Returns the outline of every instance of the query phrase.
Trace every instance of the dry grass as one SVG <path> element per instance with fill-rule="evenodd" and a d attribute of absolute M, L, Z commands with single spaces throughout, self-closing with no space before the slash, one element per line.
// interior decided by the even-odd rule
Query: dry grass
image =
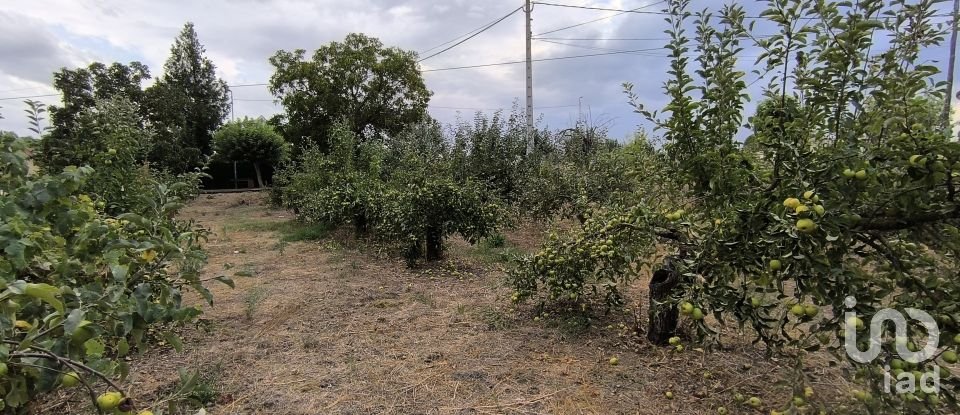
<path fill-rule="evenodd" d="M 534 322 L 530 309 L 513 310 L 499 265 L 470 256 L 471 247 L 461 241 L 452 244 L 449 261 L 414 270 L 405 268 L 402 261 L 358 251 L 363 246 L 341 235 L 315 241 L 277 243 L 295 229 L 291 213 L 267 208 L 261 195 L 250 193 L 202 196 L 183 213 L 215 231 L 207 247 L 210 254 L 209 277 L 242 267 L 254 276 L 236 279 L 236 289 L 212 285 L 216 302 L 202 317 L 210 323 L 210 331 L 188 330 L 183 333 L 186 350 L 180 354 L 164 349 L 147 353 L 131 362 L 131 375 L 125 384 L 140 402 L 158 401 L 178 384 L 177 368 L 203 369 L 211 392 L 208 414 L 714 414 L 721 404 L 735 413 L 746 409 L 732 401 L 735 393 L 760 396 L 766 402 L 786 403 L 793 391 L 790 385 L 778 385 L 788 363 L 768 359 L 743 336 L 733 336 L 724 351 L 708 353 L 692 347 L 680 355 L 636 340 L 628 330 L 634 318 L 629 314 L 599 317 L 599 322 L 588 327 L 556 317 Z M 515 249 L 532 250 L 542 227 L 509 231 L 506 240 Z M 814 387 L 825 396 L 838 389 L 836 377 L 824 373 Z M 637 287 L 630 295 L 641 300 L 645 290 Z M 620 357 L 618 366 L 607 363 L 611 356 Z M 673 400 L 665 398 L 667 390 L 676 394 Z"/>

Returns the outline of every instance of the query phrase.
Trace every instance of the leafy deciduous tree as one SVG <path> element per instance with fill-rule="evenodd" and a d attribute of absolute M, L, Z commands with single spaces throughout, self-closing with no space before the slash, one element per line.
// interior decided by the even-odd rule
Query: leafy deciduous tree
<path fill-rule="evenodd" d="M 323 152 L 329 148 L 327 134 L 336 121 L 345 120 L 361 138 L 367 133 L 394 135 L 403 130 L 407 124 L 418 121 L 424 117 L 430 93 L 427 89 L 417 65 L 415 53 L 392 47 L 386 47 L 377 39 L 354 33 L 347 36 L 343 42 L 332 42 L 317 49 L 310 59 L 305 59 L 305 50 L 299 49 L 292 52 L 281 50 L 269 59 L 276 70 L 270 81 L 270 89 L 286 109 L 286 125 L 282 128 L 288 140 L 300 146 L 308 142 L 316 143 Z"/>
<path fill-rule="evenodd" d="M 273 127 L 264 120 L 245 118 L 245 119 L 233 122 L 229 122 L 219 129 L 213 136 L 215 151 L 227 161 L 252 163 L 256 173 L 258 186 L 263 186 L 261 166 L 266 165 L 276 166 L 287 157 L 289 150 L 288 145 L 280 134 L 275 131 Z"/>
<path fill-rule="evenodd" d="M 40 153 L 37 158 L 42 167 L 50 172 L 58 172 L 68 165 L 81 166 L 86 160 L 86 156 L 78 153 L 78 149 L 85 146 L 87 136 L 77 131 L 79 117 L 83 112 L 95 107 L 98 100 L 109 100 L 115 98 L 121 98 L 133 104 L 141 118 L 136 124 L 143 125 L 142 116 L 146 110 L 142 106 L 144 95 L 141 84 L 150 78 L 149 68 L 138 62 L 133 62 L 128 65 L 114 63 L 109 66 L 96 62 L 86 68 L 70 69 L 62 69 L 54 74 L 54 86 L 62 95 L 63 104 L 59 106 L 50 106 L 51 124 L 51 131 L 43 137 Z"/>

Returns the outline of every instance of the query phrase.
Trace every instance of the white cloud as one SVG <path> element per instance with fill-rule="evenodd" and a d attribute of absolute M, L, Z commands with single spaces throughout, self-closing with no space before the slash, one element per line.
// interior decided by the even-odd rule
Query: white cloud
<path fill-rule="evenodd" d="M 50 93 L 42 86 L 59 66 L 81 66 L 95 60 L 106 62 L 140 60 L 149 66 L 154 77 L 160 74 L 172 42 L 186 21 L 192 21 L 220 75 L 230 84 L 266 82 L 273 71 L 267 59 L 279 49 L 306 49 L 309 53 L 324 43 L 341 39 L 350 32 L 363 32 L 381 39 L 386 44 L 420 52 L 495 20 L 520 5 L 519 0 L 468 1 L 396 0 L 165 0 L 5 0 L 0 3 L 0 48 L 5 58 L 0 64 L 0 91 L 36 87 L 34 94 Z M 625 81 L 633 82 L 647 103 L 662 103 L 667 58 L 624 54 L 599 57 L 535 63 L 534 70 L 535 106 L 576 105 L 582 96 L 584 104 L 617 120 L 612 135 L 622 137 L 642 121 L 626 104 L 619 85 Z M 425 73 L 426 85 L 435 92 L 432 105 L 475 108 L 508 108 L 525 94 L 523 64 Z M 520 11 L 483 34 L 422 64 L 424 69 L 460 66 L 522 60 L 524 56 L 524 15 Z M 664 37 L 662 16 L 627 14 L 551 34 L 560 37 Z M 608 11 L 585 10 L 537 5 L 534 10 L 533 30 L 535 34 L 615 14 Z M 603 52 L 534 41 L 534 58 L 578 55 Z M 23 131 L 19 102 L 0 101 L 5 120 L 0 121 L 0 129 Z M 663 41 L 597 42 L 577 41 L 579 45 L 623 50 L 663 46 Z M 270 101 L 236 101 L 236 115 L 268 115 L 278 110 Z M 564 3 L 623 9 L 639 7 L 656 0 L 596 0 Z M 570 108 L 544 109 L 545 120 L 556 127 L 566 127 L 569 122 Z M 270 100 L 267 88 L 238 88 L 233 95 L 246 100 Z M 713 0 L 694 0 L 691 10 L 718 6 Z M 431 111 L 440 121 L 453 121 L 452 110 Z M 0 97 L 20 96 L 13 93 L 0 93 Z M 664 5 L 656 5 L 648 10 L 659 10 Z"/>

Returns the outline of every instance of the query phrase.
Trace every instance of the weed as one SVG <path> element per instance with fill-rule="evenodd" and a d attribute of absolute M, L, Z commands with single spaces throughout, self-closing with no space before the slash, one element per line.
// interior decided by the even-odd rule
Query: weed
<path fill-rule="evenodd" d="M 475 249 L 470 250 L 471 254 L 486 263 L 507 263 L 524 253 L 516 247 L 511 245 L 500 235 L 499 239 L 495 236 L 484 240 L 477 245 Z"/>
<path fill-rule="evenodd" d="M 502 233 L 497 233 L 484 240 L 484 244 L 492 248 L 503 248 L 506 244 L 506 240 Z"/>
<path fill-rule="evenodd" d="M 244 299 L 245 307 L 245 315 L 248 320 L 252 319 L 253 316 L 256 311 L 257 307 L 269 294 L 267 290 L 264 287 L 258 286 L 248 290 Z"/>
<path fill-rule="evenodd" d="M 273 249 L 278 251 L 278 252 L 281 257 L 284 253 L 284 250 L 289 243 L 289 242 L 285 240 L 281 240 L 279 241 L 273 245 Z"/>
<path fill-rule="evenodd" d="M 422 292 L 414 292 L 413 295 L 413 299 L 418 302 L 422 303 L 432 308 L 436 308 L 436 304 L 433 298 Z"/>
<path fill-rule="evenodd" d="M 223 367 L 221 361 L 214 364 L 206 364 L 191 372 L 184 369 L 179 370 L 180 379 L 173 393 L 167 399 L 170 403 L 171 413 L 174 408 L 203 408 L 215 403 L 220 394 L 216 386 L 222 374 Z"/>
<path fill-rule="evenodd" d="M 325 238 L 330 234 L 331 230 L 330 226 L 323 224 L 316 224 L 306 223 L 296 220 L 277 221 L 269 220 L 250 220 L 232 224 L 230 228 L 235 231 L 266 232 L 274 232 L 279 234 L 279 241 L 285 243 L 312 240 L 319 240 Z M 226 226 L 223 231 L 226 232 Z"/>
<path fill-rule="evenodd" d="M 498 309 L 490 306 L 485 306 L 480 309 L 479 314 L 480 318 L 486 323 L 487 329 L 492 331 L 508 329 L 513 326 L 513 321 Z"/>

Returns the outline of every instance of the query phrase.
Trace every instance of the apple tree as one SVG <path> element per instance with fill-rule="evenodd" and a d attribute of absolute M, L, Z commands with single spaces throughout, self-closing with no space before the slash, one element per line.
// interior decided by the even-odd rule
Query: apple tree
<path fill-rule="evenodd" d="M 139 196 L 150 199 L 138 213 L 110 214 L 83 192 L 86 182 L 97 175 L 90 166 L 68 167 L 57 173 L 31 174 L 28 169 L 25 140 L 3 134 L 0 144 L 0 189 L 0 249 L 5 253 L 0 259 L 0 403 L 4 413 L 33 413 L 32 403 L 43 394 L 59 388 L 73 389 L 95 402 L 98 413 L 144 409 L 151 405 L 126 396 L 115 382 L 126 377 L 130 370 L 126 357 L 132 353 L 143 351 L 162 340 L 178 349 L 183 346 L 174 331 L 183 325 L 195 323 L 202 310 L 184 301 L 186 291 L 195 291 L 208 301 L 213 301 L 200 272 L 207 259 L 202 247 L 207 231 L 195 224 L 174 219 L 174 215 L 184 202 L 176 195 L 191 184 L 183 182 L 170 185 L 155 181 Z"/>
<path fill-rule="evenodd" d="M 647 338 L 659 343 L 671 336 L 677 313 L 690 320 L 700 341 L 716 345 L 726 323 L 748 326 L 772 353 L 794 357 L 800 369 L 806 354 L 824 350 L 848 368 L 859 388 L 851 394 L 867 411 L 956 412 L 958 380 L 944 366 L 955 363 L 960 330 L 960 283 L 957 279 L 960 213 L 955 190 L 960 160 L 960 145 L 950 139 L 949 127 L 931 121 L 927 100 L 940 101 L 946 92 L 925 56 L 952 27 L 952 20 L 938 16 L 937 0 L 837 2 L 833 1 L 771 0 L 755 20 L 739 5 L 729 5 L 716 12 L 688 12 L 689 0 L 670 0 L 666 9 L 671 59 L 665 90 L 671 101 L 661 112 L 644 107 L 628 87 L 637 111 L 654 123 L 664 142 L 662 168 L 676 178 L 672 193 L 640 194 L 633 202 L 600 207 L 580 230 L 552 237 L 540 252 L 522 260 L 511 274 L 517 302 L 537 297 L 546 302 L 579 302 L 586 305 L 595 292 L 614 306 L 621 302 L 620 289 L 655 265 Z M 905 333 L 883 332 L 880 356 L 866 363 L 851 359 L 844 346 L 854 332 L 860 349 L 867 349 L 867 323 L 883 308 L 923 310 L 936 318 L 942 338 L 930 360 L 902 362 L 895 346 L 922 349 L 928 333 L 922 325 L 911 324 Z M 937 372 L 942 376 L 940 393 L 882 393 L 887 364 L 896 376 Z M 767 99 L 749 127 L 753 150 L 747 155 L 737 143 L 747 100 L 753 96 Z M 800 370 L 795 383 L 797 398 L 776 409 L 794 411 L 822 404 L 804 401 L 807 372 Z M 752 77 L 740 69 L 739 54 L 749 46 L 761 50 L 760 67 Z M 666 260 L 657 266 L 656 246 L 672 247 Z M 757 95 L 751 88 L 751 78 L 770 80 Z M 857 319 L 845 319 L 845 312 L 857 312 Z"/>
<path fill-rule="evenodd" d="M 417 259 L 435 260 L 443 257 L 443 240 L 453 234 L 459 234 L 472 243 L 493 235 L 504 222 L 504 210 L 496 192 L 486 185 L 470 178 L 456 179 L 455 174 L 459 166 L 453 162 L 450 147 L 437 122 L 421 122 L 410 126 L 399 135 L 388 141 L 384 167 L 385 186 L 378 195 L 376 218 L 378 235 L 389 240 L 400 242 L 403 248 L 403 255 L 411 265 Z"/>

